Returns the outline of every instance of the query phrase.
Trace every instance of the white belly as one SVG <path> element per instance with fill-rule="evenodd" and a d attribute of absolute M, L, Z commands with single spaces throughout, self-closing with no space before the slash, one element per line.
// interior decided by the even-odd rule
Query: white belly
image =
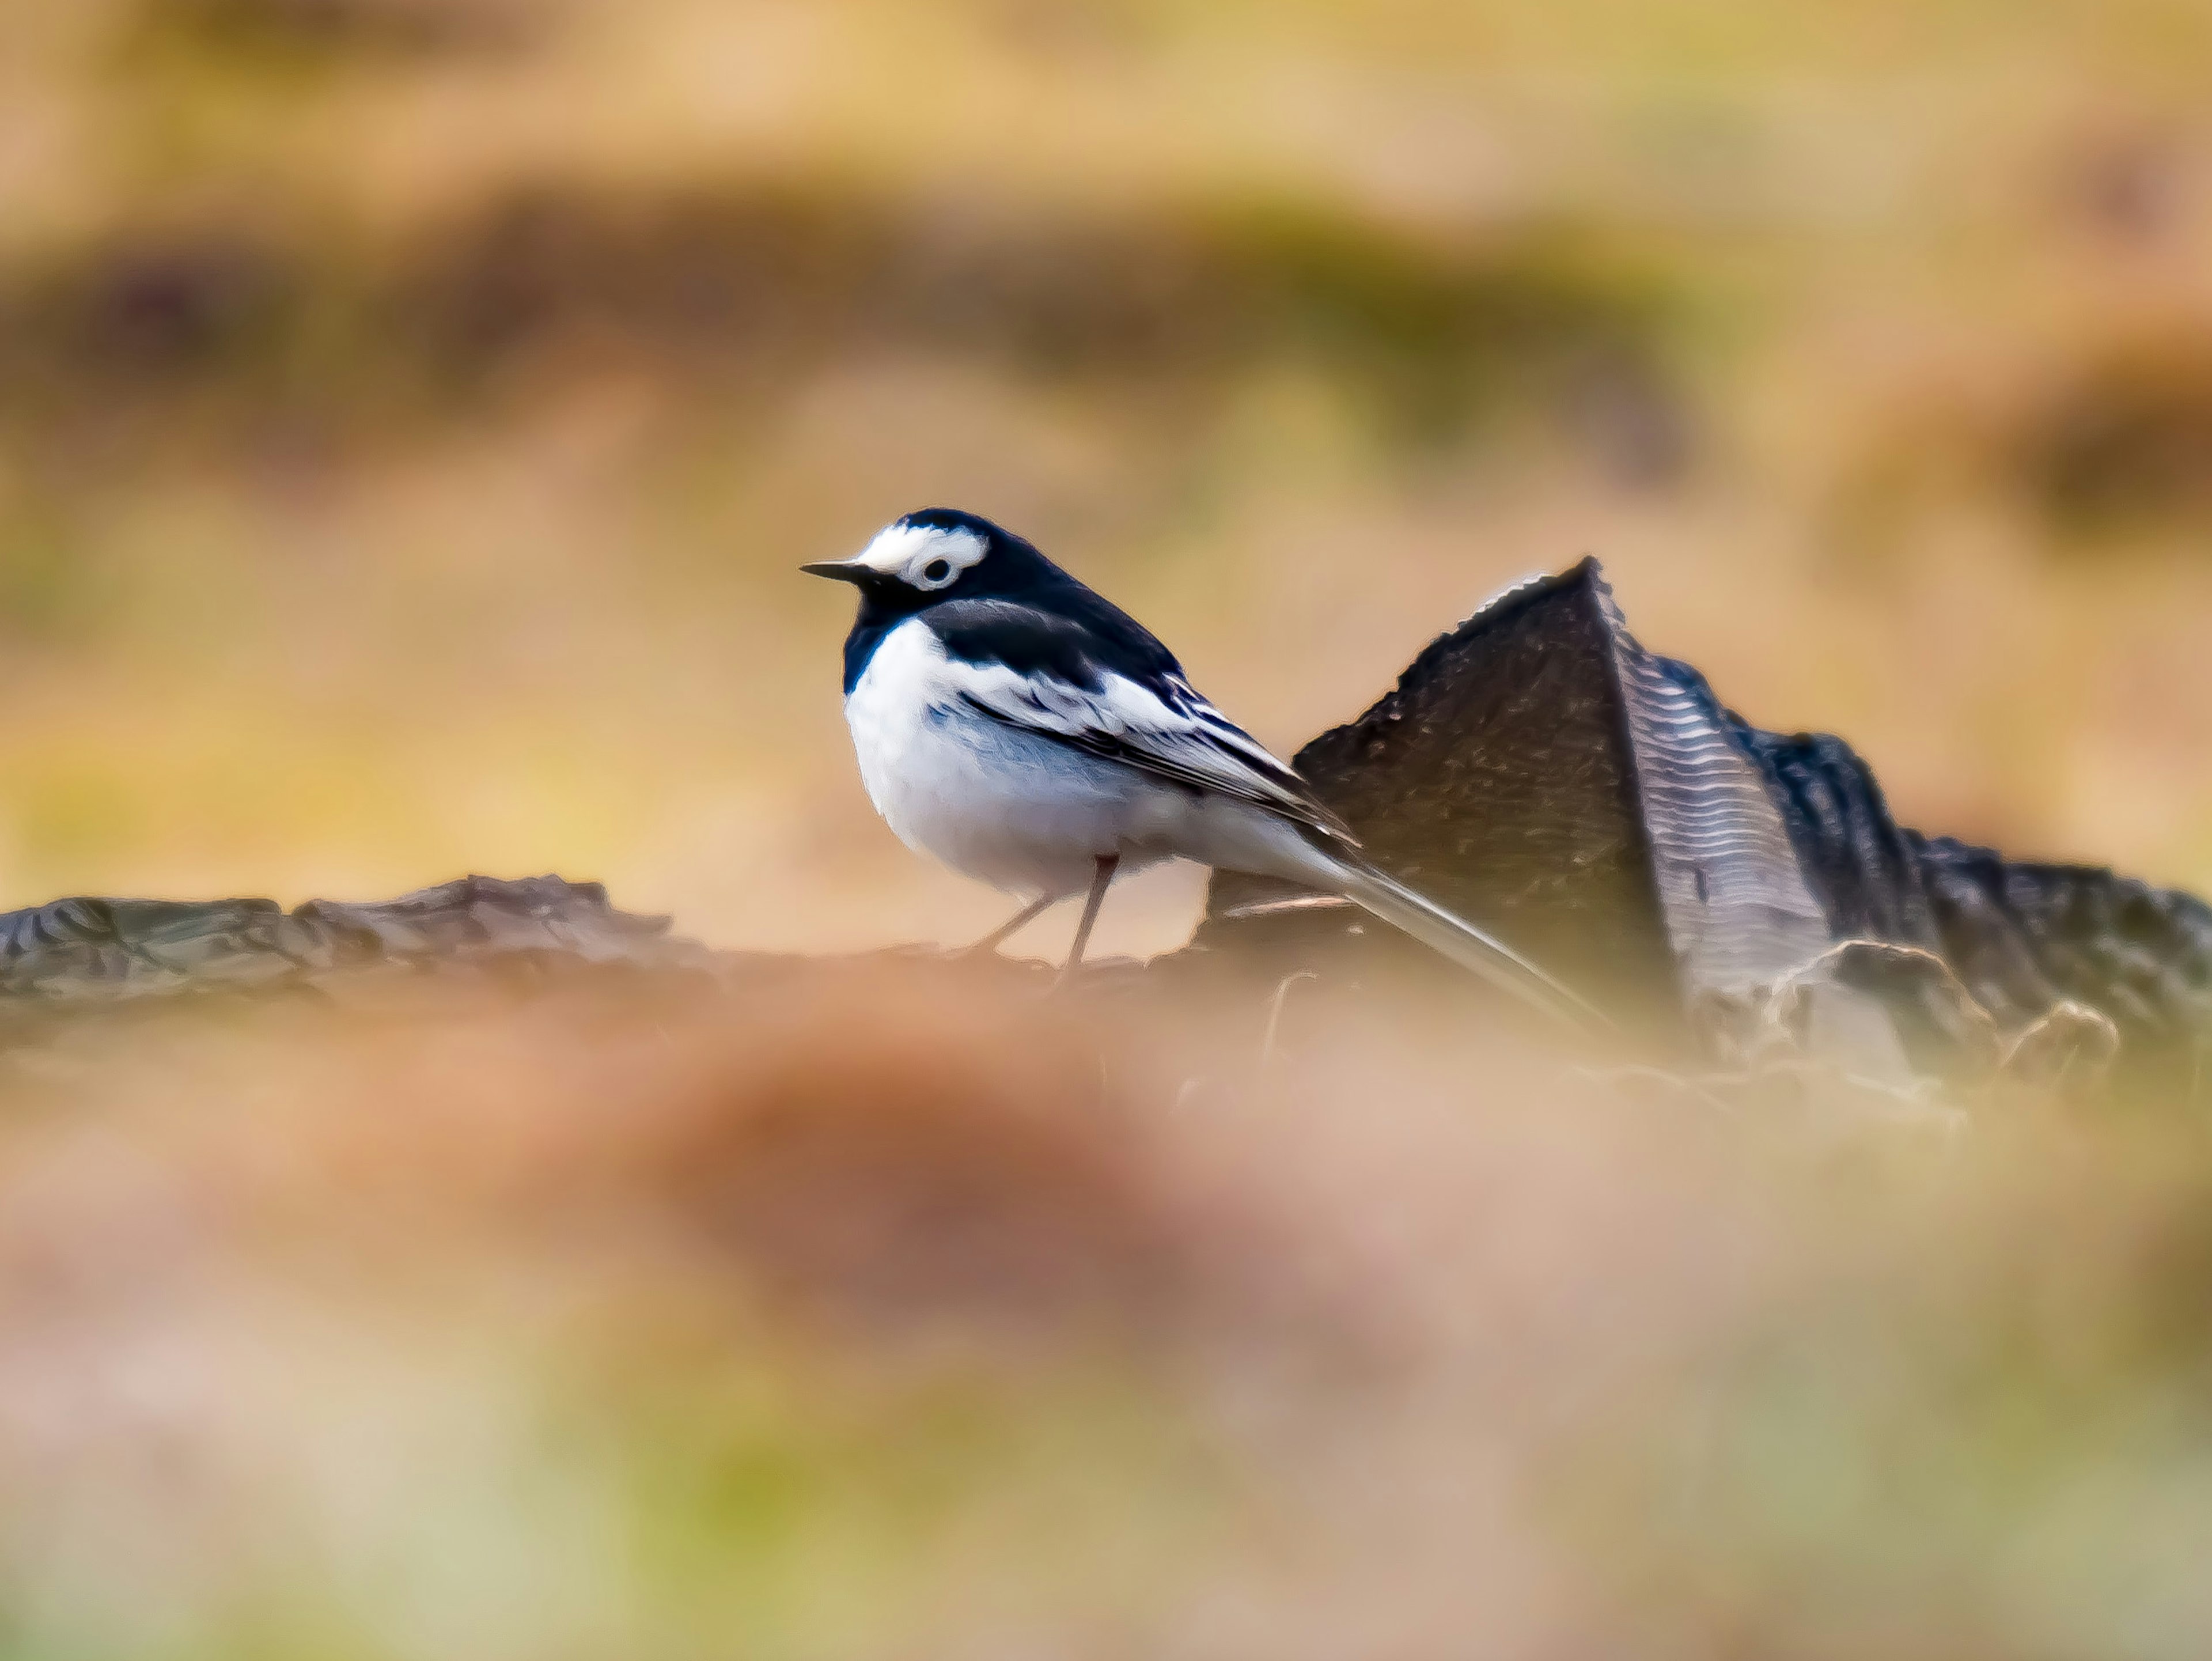
<path fill-rule="evenodd" d="M 927 626 L 911 620 L 884 638 L 845 705 L 862 780 L 878 811 L 903 843 L 966 874 L 1017 893 L 1066 895 L 1087 887 L 1100 856 L 1119 855 L 1128 870 L 1166 858 L 1169 849 L 1142 847 L 1164 812 L 1176 814 L 1181 792 L 1156 784 L 1135 770 L 1012 728 L 961 706 L 934 684 L 943 656 Z"/>
<path fill-rule="evenodd" d="M 1334 870 L 1291 825 L 1259 807 L 1216 793 L 1200 793 L 1124 764 L 1091 756 L 1057 740 L 1020 730 L 970 709 L 959 700 L 960 680 L 927 625 L 911 619 L 884 637 L 846 702 L 863 782 L 878 812 L 905 843 L 963 873 L 1016 893 L 1058 896 L 1081 892 L 1091 882 L 1099 857 L 1118 856 L 1124 873 L 1174 857 L 1328 886 Z"/>

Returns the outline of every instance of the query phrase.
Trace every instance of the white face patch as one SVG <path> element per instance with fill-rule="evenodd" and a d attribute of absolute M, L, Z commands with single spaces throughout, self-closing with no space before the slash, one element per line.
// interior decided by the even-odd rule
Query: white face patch
<path fill-rule="evenodd" d="M 921 591 L 941 589 L 957 581 L 960 574 L 982 559 L 988 551 L 985 538 L 971 531 L 909 525 L 901 522 L 882 531 L 851 563 L 894 577 Z"/>

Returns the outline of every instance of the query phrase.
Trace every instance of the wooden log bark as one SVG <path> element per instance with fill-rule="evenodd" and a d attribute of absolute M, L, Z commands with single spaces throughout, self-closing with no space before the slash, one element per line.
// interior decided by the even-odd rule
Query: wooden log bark
<path fill-rule="evenodd" d="M 459 978 L 577 972 L 602 968 L 661 973 L 712 970 L 722 956 L 670 933 L 669 919 L 637 916 L 613 908 L 603 886 L 545 876 L 513 881 L 471 875 L 380 904 L 312 901 L 289 910 L 264 897 L 190 902 L 74 897 L 0 916 L 0 1004 L 19 1012 L 37 1007 L 113 1005 L 186 993 L 307 991 L 376 973 Z"/>
<path fill-rule="evenodd" d="M 1595 561 L 1510 589 L 1425 650 L 1382 701 L 1301 749 L 1295 764 L 1386 866 L 1638 1020 L 1649 1037 L 1676 1034 L 1710 1048 L 1729 1022 L 1756 1025 L 1786 999 L 1799 1043 L 1839 1066 L 1887 1080 L 1972 1064 L 1965 1034 L 1993 1028 L 1999 1046 L 2070 1004 L 2111 1021 L 2124 1054 L 2143 1066 L 2195 1068 L 2212 1037 L 2212 910 L 2198 899 L 2093 868 L 2022 863 L 1896 825 L 1870 770 L 1840 739 L 1764 733 L 1724 707 L 1694 668 L 1646 650 L 1628 630 Z M 1212 879 L 1200 945 L 1292 966 L 1339 960 L 1361 920 L 1346 910 L 1288 906 L 1285 885 L 1225 873 Z M 1853 940 L 1899 949 L 1835 952 Z"/>

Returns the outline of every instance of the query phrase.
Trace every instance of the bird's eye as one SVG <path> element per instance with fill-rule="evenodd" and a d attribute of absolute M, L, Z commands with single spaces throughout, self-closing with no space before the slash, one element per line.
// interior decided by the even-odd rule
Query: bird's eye
<path fill-rule="evenodd" d="M 952 568 L 949 561 L 941 557 L 932 560 L 922 568 L 921 576 L 925 581 L 933 585 L 942 584 L 949 580 L 952 573 Z"/>

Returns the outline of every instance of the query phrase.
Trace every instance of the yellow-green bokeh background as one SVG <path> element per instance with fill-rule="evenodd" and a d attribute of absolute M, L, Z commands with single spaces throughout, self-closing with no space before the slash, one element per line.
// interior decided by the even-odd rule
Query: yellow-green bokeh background
<path fill-rule="evenodd" d="M 843 748 L 834 663 L 846 602 L 793 575 L 910 507 L 950 502 L 1004 517 L 1154 625 L 1217 699 L 1284 749 L 1364 706 L 1426 638 L 1511 577 L 1599 554 L 1644 639 L 1698 664 L 1755 721 L 1839 731 L 1871 757 L 1907 823 L 2200 885 L 2212 882 L 2212 9 L 2177 0 L 1766 5 L 1702 0 L 1182 5 L 1155 0 L 784 4 L 665 0 L 12 0 L 0 14 L 0 614 L 10 694 L 1 730 L 0 893 L 26 904 L 64 891 L 382 895 L 471 869 L 604 877 L 621 899 L 726 943 L 839 945 L 979 930 L 1000 902 L 907 855 L 872 819 Z M 1116 904 L 1109 941 L 1158 947 L 1188 922 L 1195 879 L 1167 875 Z M 1195 261 L 1205 301 L 1178 326 L 1177 289 L 1129 301 L 1173 259 Z"/>

